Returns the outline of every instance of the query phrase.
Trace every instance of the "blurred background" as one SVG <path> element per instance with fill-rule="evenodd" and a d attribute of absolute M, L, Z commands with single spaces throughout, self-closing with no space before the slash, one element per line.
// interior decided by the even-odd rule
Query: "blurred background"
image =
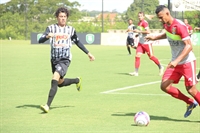
<path fill-rule="evenodd" d="M 70 11 L 70 15 L 68 19 L 68 25 L 75 27 L 78 33 L 121 33 L 126 31 L 128 25 L 127 21 L 130 17 L 134 20 L 134 24 L 137 25 L 138 21 L 137 13 L 142 10 L 145 14 L 146 19 L 149 23 L 150 29 L 154 32 L 160 31 L 162 28 L 162 24 L 158 22 L 158 20 L 155 15 L 155 9 L 159 4 L 163 4 L 167 6 L 170 10 L 173 17 L 183 20 L 185 18 L 187 18 L 189 23 L 193 28 L 200 25 L 200 1 L 198 0 L 146 0 L 131 0 L 119 1 L 117 2 L 113 0 L 76 0 L 59 0 L 61 1 L 53 0 L 1 0 L 0 7 L 0 39 L 7 39 L 10 37 L 17 40 L 30 40 L 31 34 L 33 32 L 44 32 L 47 26 L 56 22 L 54 14 L 58 7 L 67 7 Z"/>

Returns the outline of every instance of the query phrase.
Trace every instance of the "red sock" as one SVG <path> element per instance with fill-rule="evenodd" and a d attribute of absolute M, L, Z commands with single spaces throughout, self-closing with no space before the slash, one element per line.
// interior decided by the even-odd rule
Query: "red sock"
<path fill-rule="evenodd" d="M 181 92 L 180 90 L 172 86 L 171 86 L 169 90 L 166 92 L 169 94 L 173 97 L 180 100 L 184 101 L 188 104 L 189 104 L 193 103 L 193 99 L 192 99 L 188 97 L 182 93 Z M 200 100 L 200 97 L 199 98 Z"/>
<path fill-rule="evenodd" d="M 200 92 L 196 92 L 198 93 L 194 96 L 194 98 L 198 103 L 200 107 Z"/>
<path fill-rule="evenodd" d="M 135 68 L 137 68 L 138 69 L 140 65 L 140 57 L 135 57 Z"/>
<path fill-rule="evenodd" d="M 159 66 L 160 64 L 159 60 L 154 56 L 153 56 L 149 59 L 151 60 L 156 64 Z"/>

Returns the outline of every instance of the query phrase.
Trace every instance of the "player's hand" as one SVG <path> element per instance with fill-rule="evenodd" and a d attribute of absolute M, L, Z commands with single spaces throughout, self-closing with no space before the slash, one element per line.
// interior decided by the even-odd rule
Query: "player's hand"
<path fill-rule="evenodd" d="M 145 37 L 145 41 L 148 41 L 153 40 L 151 41 L 155 40 L 155 36 L 149 36 L 151 35 Z"/>
<path fill-rule="evenodd" d="M 138 33 L 140 33 L 140 30 L 136 29 L 134 29 L 133 32 Z"/>
<path fill-rule="evenodd" d="M 87 54 L 90 60 L 90 61 L 94 61 L 95 59 L 95 57 L 90 53 Z"/>
<path fill-rule="evenodd" d="M 167 68 L 175 68 L 176 67 L 178 63 L 176 61 L 172 61 L 168 64 Z"/>
<path fill-rule="evenodd" d="M 48 38 L 54 37 L 54 34 L 53 33 L 50 33 L 45 37 Z"/>

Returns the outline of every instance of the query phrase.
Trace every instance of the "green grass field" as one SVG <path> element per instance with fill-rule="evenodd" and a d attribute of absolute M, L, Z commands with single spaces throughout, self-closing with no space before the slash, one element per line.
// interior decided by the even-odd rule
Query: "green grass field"
<path fill-rule="evenodd" d="M 187 118 L 182 117 L 186 109 L 186 104 L 167 95 L 159 89 L 159 84 L 161 78 L 158 74 L 158 68 L 153 62 L 149 60 L 146 54 L 141 57 L 141 65 L 138 77 L 129 76 L 128 73 L 134 71 L 134 50 L 132 49 L 133 56 L 127 56 L 127 51 L 125 46 L 109 46 L 87 45 L 86 46 L 96 58 L 95 62 L 90 62 L 87 56 L 75 45 L 72 48 L 73 59 L 66 76 L 70 78 L 81 76 L 83 80 L 83 88 L 81 92 L 78 92 L 75 85 L 59 89 L 53 102 L 50 110 L 48 114 L 44 114 L 39 108 L 40 104 L 45 104 L 50 87 L 51 77 L 52 77 L 50 63 L 50 46 L 46 45 L 31 45 L 29 41 L 5 41 L 1 40 L 0 43 L 0 120 L 0 132 L 3 133 L 200 133 L 200 107 L 194 109 L 192 115 Z M 154 46 L 154 52 L 164 66 L 169 62 L 171 56 L 169 46 Z M 149 114 L 151 119 L 150 124 L 146 127 L 139 127 L 134 124 L 133 118 L 136 113 L 141 110 L 145 111 Z M 200 46 L 194 46 L 194 51 L 197 58 L 197 70 L 200 70 Z M 186 94 L 183 80 L 179 85 L 175 85 Z M 200 88 L 199 83 L 196 87 Z"/>

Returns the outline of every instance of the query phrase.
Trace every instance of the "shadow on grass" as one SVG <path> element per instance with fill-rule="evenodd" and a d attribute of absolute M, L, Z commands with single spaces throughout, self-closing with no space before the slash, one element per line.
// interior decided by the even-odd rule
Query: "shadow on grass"
<path fill-rule="evenodd" d="M 150 115 L 150 119 L 153 120 L 166 121 L 170 121 L 185 122 L 189 122 L 200 123 L 200 121 L 192 121 L 184 119 L 175 119 L 163 116 L 158 116 Z M 112 116 L 129 116 L 133 117 L 136 113 L 115 113 L 117 114 L 112 114 Z"/>
<path fill-rule="evenodd" d="M 28 104 L 24 105 L 16 106 L 16 108 L 24 108 L 22 109 L 33 108 L 40 109 L 40 105 L 37 105 Z M 51 106 L 50 109 L 62 108 L 73 107 L 75 106 Z"/>

